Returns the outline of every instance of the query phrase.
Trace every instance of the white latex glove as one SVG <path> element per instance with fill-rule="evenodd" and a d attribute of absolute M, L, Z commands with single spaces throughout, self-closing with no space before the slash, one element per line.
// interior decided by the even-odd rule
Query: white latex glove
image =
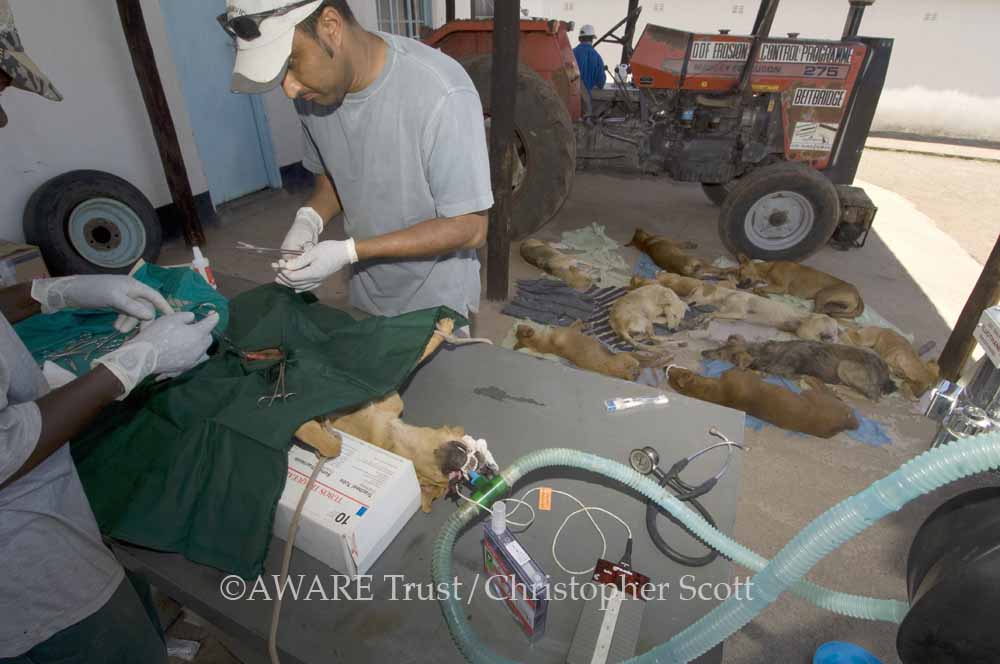
<path fill-rule="evenodd" d="M 349 265 L 358 262 L 355 242 L 353 238 L 344 241 L 324 241 L 300 256 L 290 259 L 283 259 L 271 266 L 278 270 L 277 283 L 293 288 L 297 292 L 303 292 L 315 289 L 327 278 Z"/>
<path fill-rule="evenodd" d="M 298 211 L 291 227 L 281 245 L 281 249 L 296 251 L 305 251 L 319 244 L 319 239 L 324 227 L 323 219 L 312 207 L 302 207 Z M 295 255 L 287 255 L 286 258 L 293 258 Z"/>
<path fill-rule="evenodd" d="M 31 291 L 32 298 L 41 304 L 42 312 L 47 314 L 66 309 L 79 308 L 86 309 L 113 308 L 121 314 L 115 322 L 115 329 L 121 332 L 129 332 L 141 321 L 154 320 L 158 311 L 164 315 L 173 313 L 173 309 L 159 292 L 129 276 L 121 275 L 79 275 L 60 278 L 34 280 Z"/>
<path fill-rule="evenodd" d="M 178 375 L 196 366 L 207 359 L 206 351 L 212 344 L 212 331 L 219 322 L 219 315 L 213 312 L 197 323 L 192 312 L 181 312 L 162 317 L 143 326 L 138 334 L 119 348 L 97 359 L 92 364 L 102 364 L 117 377 L 124 387 L 124 393 L 117 399 L 122 400 L 147 376 L 158 374 L 167 375 Z"/>

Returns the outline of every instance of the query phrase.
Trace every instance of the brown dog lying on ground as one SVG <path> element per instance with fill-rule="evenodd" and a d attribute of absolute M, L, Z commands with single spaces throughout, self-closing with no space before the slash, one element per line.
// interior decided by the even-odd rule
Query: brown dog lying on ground
<path fill-rule="evenodd" d="M 662 269 L 672 273 L 690 277 L 696 277 L 703 274 L 712 274 L 716 271 L 706 266 L 703 261 L 685 254 L 683 250 L 697 248 L 695 244 L 688 242 L 682 243 L 673 241 L 665 237 L 652 235 L 641 229 L 636 229 L 633 238 L 626 246 L 634 246 L 647 254 Z"/>
<path fill-rule="evenodd" d="M 632 353 L 612 353 L 598 341 L 580 332 L 583 323 L 578 322 L 567 328 L 550 327 L 539 330 L 527 325 L 519 325 L 516 331 L 517 341 L 513 349 L 527 348 L 540 353 L 555 354 L 568 360 L 580 368 L 629 381 L 637 380 L 643 366 L 664 365 L 673 358 L 668 354 L 646 357 Z"/>
<path fill-rule="evenodd" d="M 827 342 L 837 342 L 840 327 L 834 319 L 826 315 L 800 311 L 789 305 L 756 294 L 735 290 L 709 284 L 704 284 L 687 298 L 688 304 L 692 306 L 714 305 L 718 310 L 708 315 L 713 318 L 739 320 L 766 326 L 793 333 L 803 339 Z"/>
<path fill-rule="evenodd" d="M 520 249 L 521 256 L 530 264 L 548 273 L 561 279 L 577 290 L 588 290 L 592 285 L 592 280 L 586 273 L 579 262 L 573 258 L 560 252 L 547 243 L 530 238 L 522 243 Z"/>
<path fill-rule="evenodd" d="M 634 290 L 642 286 L 654 284 L 659 284 L 673 290 L 681 299 L 685 300 L 695 293 L 699 288 L 707 283 L 726 288 L 736 289 L 736 282 L 731 279 L 710 282 L 706 282 L 699 279 L 663 271 L 658 273 L 654 279 L 646 279 L 636 276 L 632 277 L 630 288 Z"/>
<path fill-rule="evenodd" d="M 754 262 L 742 253 L 739 257 L 738 280 L 740 288 L 752 289 L 758 294 L 787 294 L 797 297 L 814 300 L 814 311 L 839 318 L 855 318 L 864 312 L 864 303 L 858 289 L 853 285 L 827 273 L 789 261 Z"/>
<path fill-rule="evenodd" d="M 919 398 L 939 380 L 939 368 L 937 362 L 933 361 L 925 363 L 906 339 L 893 330 L 874 326 L 858 328 L 852 328 L 844 331 L 842 338 L 845 343 L 872 349 L 887 363 L 893 374 L 903 379 L 909 393 L 915 398 Z"/>
<path fill-rule="evenodd" d="M 818 379 L 809 376 L 805 379 L 811 388 L 797 394 L 783 387 L 768 383 L 752 372 L 734 368 L 715 378 L 702 377 L 686 369 L 675 367 L 668 370 L 668 379 L 670 386 L 683 395 L 737 409 L 787 430 L 802 432 L 824 438 L 829 438 L 843 431 L 857 429 L 859 423 L 849 407 L 841 401 Z"/>
<path fill-rule="evenodd" d="M 638 339 L 649 339 L 661 344 L 666 341 L 655 337 L 654 323 L 662 324 L 673 330 L 683 320 L 688 308 L 673 291 L 656 283 L 641 287 L 626 294 L 612 305 L 609 316 L 610 326 L 620 338 L 638 347 Z"/>
<path fill-rule="evenodd" d="M 702 356 L 709 359 L 720 359 L 731 363 L 741 369 L 751 369 L 788 378 L 794 378 L 801 375 L 813 376 L 828 384 L 843 384 L 854 388 L 873 401 L 878 401 L 882 395 L 895 392 L 897 388 L 891 378 L 888 366 L 878 355 L 867 349 L 840 344 L 829 344 L 810 341 L 772 341 L 761 343 L 747 343 L 743 337 L 735 335 L 729 338 L 725 346 L 712 350 L 703 351 Z"/>

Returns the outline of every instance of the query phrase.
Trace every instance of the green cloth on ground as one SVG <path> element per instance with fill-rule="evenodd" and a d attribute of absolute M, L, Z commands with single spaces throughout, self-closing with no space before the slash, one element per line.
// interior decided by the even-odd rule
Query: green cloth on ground
<path fill-rule="evenodd" d="M 269 408 L 258 408 L 257 399 L 274 391 L 266 370 L 244 363 L 236 353 L 222 349 L 206 363 L 179 378 L 139 390 L 123 404 L 111 407 L 96 425 L 72 443 L 72 450 L 82 482 L 103 533 L 140 546 L 182 554 L 189 559 L 249 578 L 263 572 L 276 504 L 283 490 L 287 471 L 287 454 L 295 430 L 308 419 L 352 409 L 396 391 L 410 376 L 441 318 L 452 318 L 458 328 L 468 322 L 447 308 L 420 311 L 393 318 L 374 317 L 356 322 L 346 313 L 317 303 L 311 295 L 295 295 L 290 289 L 268 284 L 238 296 L 231 304 L 228 337 L 240 350 L 255 350 L 281 346 L 288 354 L 286 386 L 296 396 Z"/>
<path fill-rule="evenodd" d="M 36 315 L 16 324 L 14 329 L 38 364 L 42 365 L 48 357 L 74 345 L 85 335 L 95 339 L 117 334 L 113 327 L 118 314 L 110 309 L 72 309 L 49 314 Z M 189 268 L 166 268 L 144 263 L 131 276 L 161 292 L 176 311 L 194 311 L 199 320 L 213 310 L 220 314 L 220 321 L 216 328 L 216 336 L 225 333 L 229 318 L 229 307 L 227 299 L 207 284 L 201 276 Z M 71 356 L 53 360 L 60 366 L 79 376 L 89 371 L 91 361 L 113 349 L 114 345 L 93 351 L 96 345 Z"/>
<path fill-rule="evenodd" d="M 560 242 L 554 245 L 557 249 L 565 249 L 569 255 L 584 265 L 595 284 L 600 287 L 620 287 L 627 286 L 631 279 L 630 269 L 621 253 L 621 246 L 606 234 L 605 227 L 593 222 L 590 226 L 563 232 Z"/>

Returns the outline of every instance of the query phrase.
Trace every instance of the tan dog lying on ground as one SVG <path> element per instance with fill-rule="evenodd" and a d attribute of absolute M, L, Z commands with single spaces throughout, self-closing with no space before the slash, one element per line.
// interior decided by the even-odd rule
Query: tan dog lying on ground
<path fill-rule="evenodd" d="M 658 273 L 654 279 L 646 279 L 636 276 L 631 278 L 630 289 L 636 289 L 642 286 L 654 284 L 659 284 L 671 289 L 683 300 L 687 299 L 706 283 L 727 288 L 736 289 L 736 282 L 730 279 L 708 282 L 695 278 L 663 271 Z"/>
<path fill-rule="evenodd" d="M 856 429 L 860 425 L 849 407 L 841 401 L 818 379 L 809 376 L 805 379 L 811 388 L 797 394 L 783 387 L 766 382 L 753 372 L 734 368 L 715 378 L 702 377 L 686 369 L 675 367 L 668 370 L 668 379 L 670 386 L 683 395 L 737 409 L 787 430 L 802 432 L 824 438 L 829 438 L 843 431 Z"/>
<path fill-rule="evenodd" d="M 704 261 L 687 255 L 683 250 L 697 248 L 695 244 L 688 242 L 682 243 L 673 241 L 665 237 L 652 235 L 641 229 L 636 229 L 633 238 L 626 246 L 634 246 L 647 254 L 662 269 L 672 273 L 690 277 L 695 277 L 705 274 L 715 274 L 715 270 L 705 265 Z"/>
<path fill-rule="evenodd" d="M 742 369 L 751 369 L 788 378 L 795 378 L 802 375 L 813 376 L 828 384 L 843 384 L 854 388 L 873 401 L 878 401 L 883 394 L 890 394 L 896 391 L 896 384 L 891 380 L 889 368 L 879 356 L 871 350 L 853 346 L 802 340 L 790 341 L 769 341 L 761 343 L 748 343 L 741 335 L 729 336 L 726 345 L 716 349 L 703 351 L 702 356 L 709 359 L 719 359 L 729 362 Z"/>
<path fill-rule="evenodd" d="M 655 337 L 654 323 L 665 325 L 671 329 L 676 328 L 683 319 L 687 311 L 687 305 L 671 290 L 658 284 L 654 284 L 641 287 L 626 294 L 612 305 L 609 316 L 609 322 L 611 327 L 619 337 L 637 347 L 639 339 L 649 339 L 661 344 L 666 341 Z"/>
<path fill-rule="evenodd" d="M 793 333 L 803 339 L 827 342 L 834 342 L 838 340 L 839 326 L 834 319 L 826 315 L 800 311 L 789 305 L 756 294 L 730 289 L 709 284 L 704 284 L 686 299 L 690 306 L 702 306 L 709 305 L 717 307 L 717 311 L 708 315 L 713 318 L 740 320 Z"/>
<path fill-rule="evenodd" d="M 742 253 L 739 257 L 738 280 L 740 288 L 752 289 L 758 294 L 786 294 L 806 299 L 814 300 L 814 311 L 839 318 L 855 318 L 864 312 L 864 303 L 858 289 L 853 285 L 827 273 L 791 261 L 754 262 Z"/>
<path fill-rule="evenodd" d="M 527 348 L 540 353 L 555 354 L 568 360 L 578 367 L 601 374 L 629 381 L 637 380 L 643 366 L 663 366 L 671 360 L 672 356 L 668 354 L 646 357 L 633 353 L 612 353 L 597 340 L 580 332 L 583 323 L 578 322 L 567 328 L 550 327 L 537 329 L 527 325 L 519 325 L 516 331 L 517 341 L 513 349 Z"/>
<path fill-rule="evenodd" d="M 937 362 L 933 361 L 925 363 L 906 339 L 893 330 L 874 326 L 851 328 L 843 331 L 842 340 L 846 343 L 872 349 L 887 363 L 893 374 L 903 379 L 908 390 L 914 398 L 919 398 L 939 380 L 939 368 Z"/>
<path fill-rule="evenodd" d="M 574 288 L 585 291 L 591 287 L 593 282 L 577 260 L 560 252 L 547 243 L 530 238 L 522 243 L 520 249 L 521 256 L 530 264 L 548 273 L 561 279 Z"/>

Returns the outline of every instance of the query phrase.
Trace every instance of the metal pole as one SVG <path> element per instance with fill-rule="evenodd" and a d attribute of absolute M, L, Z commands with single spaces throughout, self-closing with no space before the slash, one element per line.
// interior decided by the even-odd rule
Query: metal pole
<path fill-rule="evenodd" d="M 850 8 L 843 33 L 842 40 L 852 39 L 858 36 L 863 18 L 866 8 L 874 3 L 874 0 L 850 0 Z"/>
<path fill-rule="evenodd" d="M 627 20 L 625 33 L 622 40 L 622 53 L 621 64 L 629 64 L 633 51 L 634 36 L 640 11 L 639 4 L 639 0 L 629 0 Z"/>
<path fill-rule="evenodd" d="M 512 189 L 515 129 L 514 116 L 515 111 L 519 61 L 520 15 L 520 0 L 509 0 L 495 4 L 494 10 L 493 57 L 490 103 L 491 116 L 490 149 L 491 172 L 495 203 L 490 213 L 487 262 L 487 299 L 495 301 L 507 300 L 510 270 L 510 245 L 512 209 Z"/>
<path fill-rule="evenodd" d="M 451 22 L 456 20 L 456 13 L 455 0 L 446 0 L 445 6 L 446 8 L 446 22 Z"/>
<path fill-rule="evenodd" d="M 1000 302 L 1000 236 L 988 258 L 981 274 L 962 311 L 958 320 L 939 358 L 939 364 L 942 378 L 952 381 L 957 381 L 976 344 L 973 333 L 984 310 Z"/>

